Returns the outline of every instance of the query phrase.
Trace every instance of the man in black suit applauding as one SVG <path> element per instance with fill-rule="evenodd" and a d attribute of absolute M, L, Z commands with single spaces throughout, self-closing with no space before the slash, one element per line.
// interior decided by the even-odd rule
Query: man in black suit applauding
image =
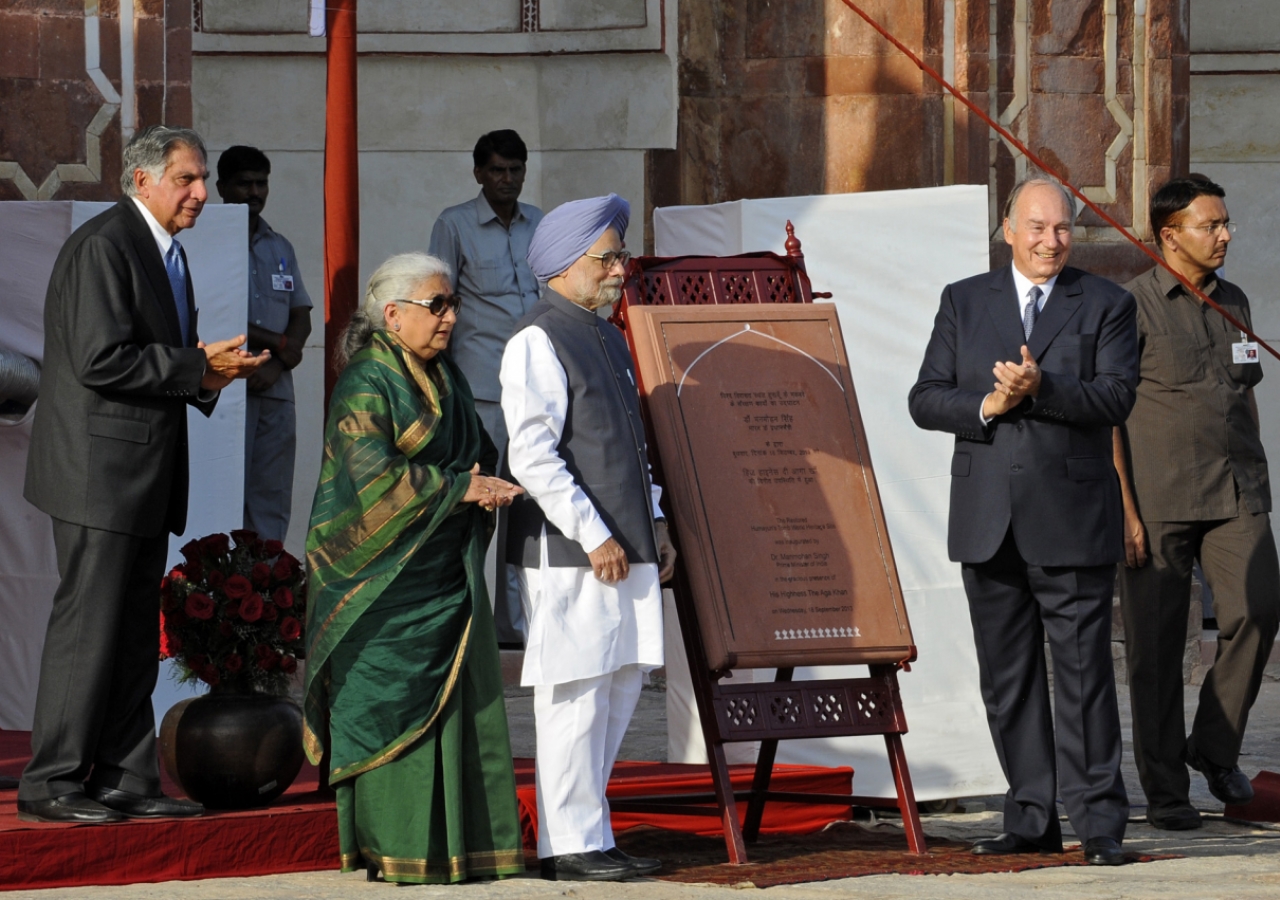
<path fill-rule="evenodd" d="M 948 541 L 950 559 L 960 562 L 976 641 L 982 692 L 995 747 L 1009 785 L 1004 812 L 1005 834 L 976 843 L 975 854 L 1062 852 L 1062 839 L 1056 804 L 1059 792 L 1089 864 L 1119 865 L 1129 806 L 1120 771 L 1122 746 L 1110 645 L 1115 564 L 1123 559 L 1121 491 L 1110 463 L 1112 427 L 1123 423 L 1133 405 L 1138 381 L 1134 298 L 1121 287 L 1068 266 L 1075 201 L 1058 182 L 1040 176 L 1019 184 L 1010 195 L 1003 226 L 1014 264 L 946 287 L 917 382 L 910 394 L 910 413 L 919 427 L 955 434 Z M 1051 709 L 1043 645 L 1047 633 L 1052 655 L 1055 703 Z"/>
<path fill-rule="evenodd" d="M 122 182 L 125 198 L 75 231 L 62 248 L 51 276 L 44 311 L 45 347 L 40 395 L 35 413 L 24 496 L 51 517 L 60 578 L 45 640 L 32 736 L 32 756 L 19 785 L 18 815 L 26 821 L 105 822 L 127 818 L 200 815 L 202 806 L 161 795 L 151 697 L 158 676 L 158 589 L 167 558 L 168 533 L 184 531 L 188 496 L 187 404 L 210 415 L 221 389 L 267 360 L 242 351 L 245 335 L 207 345 L 198 340 L 194 297 L 185 255 L 173 235 L 193 225 L 206 200 L 206 152 L 201 138 L 191 130 L 156 126 L 139 132 L 125 149 Z"/>

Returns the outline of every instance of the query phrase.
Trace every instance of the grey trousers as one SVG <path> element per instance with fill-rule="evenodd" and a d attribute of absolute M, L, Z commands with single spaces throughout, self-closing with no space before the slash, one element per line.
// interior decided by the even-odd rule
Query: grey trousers
<path fill-rule="evenodd" d="M 85 782 L 154 797 L 160 793 L 152 696 L 158 675 L 159 631 L 159 587 L 167 558 L 168 534 L 145 539 L 54 520 L 53 531 L 60 578 L 45 638 L 32 734 L 32 757 L 22 775 L 18 798 L 34 802 L 83 791 Z"/>
<path fill-rule="evenodd" d="M 1055 798 L 1060 797 L 1079 840 L 1101 837 L 1123 840 L 1130 808 L 1121 774 L 1122 741 L 1110 647 L 1111 615 L 1115 567 L 1040 567 L 1024 562 L 1010 533 L 991 561 L 961 566 L 978 656 L 981 691 L 995 748 L 1010 787 L 1004 804 L 1004 829 L 1051 851 L 1062 851 L 1062 837 Z M 1046 634 L 1052 656 L 1054 703 L 1050 703 L 1044 648 Z"/>
<path fill-rule="evenodd" d="M 1248 719 L 1280 621 L 1280 568 L 1268 514 L 1251 514 L 1242 505 L 1236 518 L 1201 522 L 1146 522 L 1150 560 L 1138 570 L 1120 566 L 1120 595 L 1126 635 L 1126 657 L 1132 706 L 1134 754 L 1149 809 L 1160 810 L 1188 804 L 1190 780 L 1185 762 L 1189 745 L 1204 759 L 1221 766 L 1235 766 Z M 1183 663 L 1193 563 L 1197 558 L 1212 591 L 1219 631 L 1215 661 L 1202 686 L 1190 738 L 1184 730 Z"/>
<path fill-rule="evenodd" d="M 294 401 L 267 397 L 247 391 L 245 429 L 245 467 L 243 528 L 257 532 L 262 539 L 285 540 L 290 520 L 296 451 L 296 407 Z"/>
<path fill-rule="evenodd" d="M 505 549 L 509 508 L 498 509 L 497 526 L 491 543 L 496 552 L 490 553 L 494 558 L 494 622 L 497 639 L 500 644 L 524 644 L 526 628 L 516 569 L 505 562 Z M 500 453 L 499 476 L 511 481 L 507 461 L 508 434 L 500 403 L 492 401 L 475 400 L 477 415 Z"/>

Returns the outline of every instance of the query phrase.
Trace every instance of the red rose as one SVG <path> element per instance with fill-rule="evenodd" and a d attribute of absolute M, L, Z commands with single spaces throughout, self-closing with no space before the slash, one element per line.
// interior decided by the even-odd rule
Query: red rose
<path fill-rule="evenodd" d="M 198 677 L 212 687 L 217 686 L 220 682 L 220 677 L 216 667 L 211 666 L 207 666 L 198 671 Z"/>
<path fill-rule="evenodd" d="M 230 531 L 230 537 L 234 540 L 237 547 L 242 547 L 250 543 L 258 537 L 255 531 L 244 529 L 238 529 Z"/>
<path fill-rule="evenodd" d="M 224 617 L 234 617 L 239 615 L 240 603 L 242 601 L 236 600 L 229 600 L 224 604 L 223 611 Z"/>
<path fill-rule="evenodd" d="M 207 553 L 217 556 L 222 556 L 230 553 L 230 541 L 227 535 L 222 533 L 213 534 L 201 539 L 200 544 L 201 548 Z"/>
<path fill-rule="evenodd" d="M 165 658 L 175 657 L 181 652 L 183 644 L 181 637 L 174 633 L 166 632 L 162 638 L 162 653 L 167 652 Z"/>
<path fill-rule="evenodd" d="M 207 580 L 210 588 L 218 588 L 222 587 L 226 580 L 225 574 L 220 569 L 212 569 L 208 574 Z"/>
<path fill-rule="evenodd" d="M 188 597 L 185 604 L 185 611 L 188 616 L 195 619 L 206 620 L 212 617 L 216 608 L 214 601 L 206 594 L 198 592 L 193 592 Z"/>
<path fill-rule="evenodd" d="M 181 581 L 185 580 L 185 567 L 180 564 L 180 565 L 171 570 L 168 577 L 173 582 Z"/>
<path fill-rule="evenodd" d="M 278 666 L 280 658 L 277 654 L 273 653 L 271 655 L 258 659 L 257 663 L 260 668 L 265 671 L 270 671 Z"/>
<path fill-rule="evenodd" d="M 267 643 L 260 643 L 255 646 L 254 651 L 255 656 L 258 660 L 262 660 L 263 658 L 273 656 L 275 651 Z"/>
<path fill-rule="evenodd" d="M 264 610 L 262 616 L 262 620 L 269 622 L 273 622 L 277 620 L 279 613 L 277 607 L 264 601 Z"/>
<path fill-rule="evenodd" d="M 292 591 L 287 587 L 277 587 L 273 594 L 274 604 L 282 609 L 290 609 L 294 604 L 294 597 Z"/>
<path fill-rule="evenodd" d="M 180 552 L 189 564 L 198 562 L 200 558 L 202 549 L 200 540 L 191 540 L 181 548 Z"/>
<path fill-rule="evenodd" d="M 269 557 L 274 557 L 280 554 L 284 548 L 283 542 L 276 540 L 266 540 L 264 546 L 265 552 Z"/>
<path fill-rule="evenodd" d="M 281 621 L 279 627 L 279 632 L 282 638 L 286 641 L 294 641 L 302 634 L 302 624 L 296 617 L 288 616 Z"/>
<path fill-rule="evenodd" d="M 176 628 L 181 626 L 188 621 L 188 617 L 182 608 L 176 608 L 166 614 L 166 619 L 170 626 Z"/>
<path fill-rule="evenodd" d="M 187 563 L 184 568 L 187 580 L 199 582 L 203 577 L 204 573 L 204 567 L 200 562 L 196 561 Z"/>
<path fill-rule="evenodd" d="M 275 562 L 271 573 L 273 578 L 278 582 L 286 582 L 291 579 L 292 573 L 289 565 L 287 561 L 282 557 Z"/>
<path fill-rule="evenodd" d="M 236 653 L 232 653 L 224 660 L 223 667 L 230 675 L 240 671 L 243 665 L 243 658 Z"/>
<path fill-rule="evenodd" d="M 171 592 L 162 595 L 161 604 L 161 609 L 164 611 L 171 611 L 176 609 L 178 605 L 178 602 Z"/>
<path fill-rule="evenodd" d="M 266 549 L 266 542 L 259 538 L 252 541 L 251 554 L 257 558 L 262 559 L 267 556 Z"/>
<path fill-rule="evenodd" d="M 227 578 L 222 588 L 227 597 L 236 600 L 240 600 L 246 597 L 253 592 L 253 583 L 242 575 L 236 574 Z"/>
<path fill-rule="evenodd" d="M 297 661 L 295 657 L 291 655 L 283 655 L 280 660 L 279 667 L 281 671 L 287 674 L 291 674 L 295 672 L 297 668 Z"/>
<path fill-rule="evenodd" d="M 271 568 L 264 562 L 258 562 L 252 568 L 250 576 L 252 582 L 254 586 L 260 589 L 268 586 L 271 576 Z"/>
<path fill-rule="evenodd" d="M 229 619 L 223 619 L 219 624 L 219 634 L 224 637 L 231 637 L 234 633 L 234 627 Z"/>
<path fill-rule="evenodd" d="M 241 601 L 240 606 L 239 614 L 242 619 L 247 622 L 253 622 L 257 621 L 262 617 L 264 606 L 262 596 L 255 592 L 250 594 Z"/>
<path fill-rule="evenodd" d="M 204 654 L 199 653 L 191 655 L 187 662 L 190 668 L 198 674 L 202 670 L 208 666 L 208 657 Z"/>

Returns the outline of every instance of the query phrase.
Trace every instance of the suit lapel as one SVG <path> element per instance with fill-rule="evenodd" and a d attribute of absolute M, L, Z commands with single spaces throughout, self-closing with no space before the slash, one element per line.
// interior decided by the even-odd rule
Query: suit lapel
<path fill-rule="evenodd" d="M 130 236 L 144 272 L 151 286 L 153 298 L 160 314 L 168 329 L 170 343 L 182 347 L 183 341 L 172 290 L 164 264 L 153 234 L 132 200 L 126 197 L 120 201 Z"/>
<path fill-rule="evenodd" d="M 1017 361 L 1021 359 L 1020 349 L 1024 341 L 1024 334 L 1011 270 L 1006 266 L 999 271 L 990 283 L 987 311 L 999 336 L 1004 361 Z"/>
<path fill-rule="evenodd" d="M 1075 314 L 1082 304 L 1082 290 L 1076 270 L 1064 269 L 1044 305 L 1043 311 L 1037 321 L 1027 344 L 1032 357 L 1038 360 L 1054 338 Z"/>

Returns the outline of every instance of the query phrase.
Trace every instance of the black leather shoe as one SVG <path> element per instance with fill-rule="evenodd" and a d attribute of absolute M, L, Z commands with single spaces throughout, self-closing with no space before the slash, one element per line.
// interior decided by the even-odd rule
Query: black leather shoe
<path fill-rule="evenodd" d="M 567 854 L 541 859 L 541 877 L 546 880 L 583 881 L 619 881 L 633 877 L 637 873 L 629 864 L 618 862 L 600 849 L 586 852 Z"/>
<path fill-rule="evenodd" d="M 43 800 L 17 801 L 17 815 L 19 820 L 31 822 L 52 822 L 84 824 L 123 821 L 126 817 L 122 814 L 99 803 L 80 793 L 75 793 Z"/>
<path fill-rule="evenodd" d="M 1248 779 L 1238 766 L 1224 767 L 1211 762 L 1188 748 L 1187 764 L 1205 776 L 1211 794 L 1226 805 L 1241 805 L 1249 803 L 1254 798 L 1254 790 Z"/>
<path fill-rule="evenodd" d="M 1126 858 L 1119 842 L 1109 837 L 1095 837 L 1087 840 L 1083 846 L 1083 852 L 1086 862 L 1091 865 L 1117 866 L 1126 863 Z"/>
<path fill-rule="evenodd" d="M 1203 827 L 1199 811 L 1189 805 L 1185 805 L 1158 810 L 1149 808 L 1146 814 L 1146 821 L 1157 829 L 1173 831 L 1184 831 L 1197 829 Z"/>
<path fill-rule="evenodd" d="M 645 876 L 653 873 L 661 869 L 663 863 L 657 859 L 631 856 L 615 846 L 603 852 L 610 858 L 617 862 L 630 866 L 637 875 Z"/>
<path fill-rule="evenodd" d="M 195 817 L 204 814 L 204 806 L 193 801 L 177 799 L 162 795 L 155 797 L 147 797 L 130 792 L 115 789 L 86 786 L 86 792 L 89 797 L 103 806 L 131 818 Z"/>
<path fill-rule="evenodd" d="M 1031 841 L 1016 834 L 1010 833 L 1003 833 L 996 837 L 979 840 L 974 843 L 971 852 L 976 855 L 996 855 L 1051 852 Z"/>

